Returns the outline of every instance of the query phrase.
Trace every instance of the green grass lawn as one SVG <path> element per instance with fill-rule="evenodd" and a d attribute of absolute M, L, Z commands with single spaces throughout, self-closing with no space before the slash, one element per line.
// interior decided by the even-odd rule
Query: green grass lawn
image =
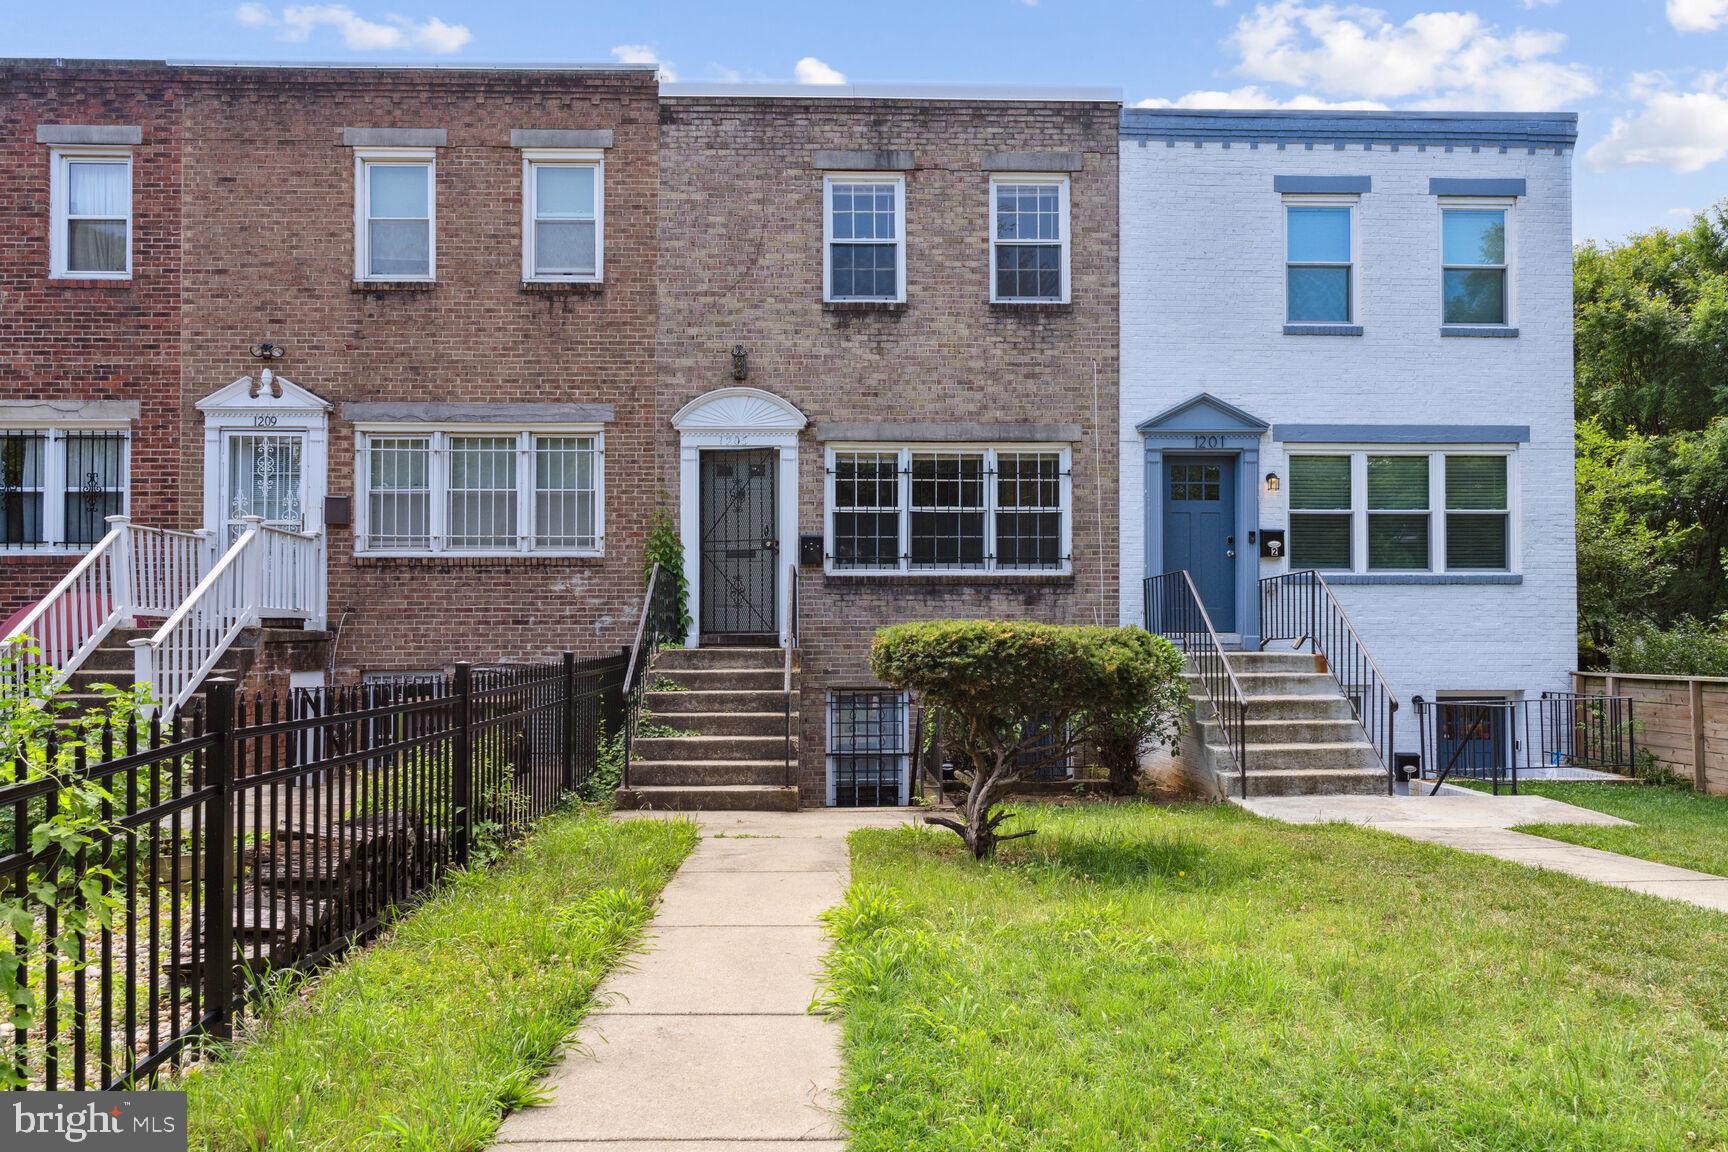
<path fill-rule="evenodd" d="M 1633 821 L 1638 827 L 1574 825 L 1528 825 L 1518 829 L 1537 835 L 1728 877 L 1728 797 L 1699 794 L 1689 788 L 1663 785 L 1544 782 L 1520 782 L 1520 793 L 1545 796 Z"/>
<path fill-rule="evenodd" d="M 828 992 L 844 1020 L 845 1106 L 856 1152 L 979 1149 L 1265 1149 L 1345 1151 L 1728 1149 L 1728 916 L 1355 827 L 1275 825 L 1228 806 L 1173 808 L 1134 805 L 1027 808 L 1038 835 L 1006 846 L 996 865 L 976 866 L 948 831 L 866 830 L 852 834 L 853 882 L 846 904 L 829 915 L 837 939 Z"/>
<path fill-rule="evenodd" d="M 488 1146 L 505 1111 L 534 1101 L 541 1090 L 536 1081 L 588 1007 L 598 981 L 637 940 L 656 896 L 697 840 L 693 823 L 652 820 L 613 822 L 592 811 L 555 814 L 491 867 L 458 875 L 378 941 L 302 988 L 284 990 L 228 1059 L 186 1076 L 193 1149 L 221 1150 L 466 1152 Z"/>

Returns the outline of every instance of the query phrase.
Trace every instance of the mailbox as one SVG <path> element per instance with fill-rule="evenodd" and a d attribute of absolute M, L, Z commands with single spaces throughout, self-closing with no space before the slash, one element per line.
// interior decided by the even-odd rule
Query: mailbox
<path fill-rule="evenodd" d="M 819 568 L 823 566 L 824 554 L 824 537 L 818 533 L 799 536 L 799 565 L 804 568 Z"/>
<path fill-rule="evenodd" d="M 1282 529 L 1266 529 L 1259 532 L 1260 544 L 1260 558 L 1265 559 L 1276 560 L 1286 558 L 1285 545 L 1286 532 Z"/>

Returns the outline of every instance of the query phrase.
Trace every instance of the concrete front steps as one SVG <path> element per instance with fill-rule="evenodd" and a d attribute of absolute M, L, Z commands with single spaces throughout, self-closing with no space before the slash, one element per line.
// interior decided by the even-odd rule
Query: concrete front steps
<path fill-rule="evenodd" d="M 78 713 L 101 704 L 104 698 L 97 685 L 110 685 L 122 689 L 130 689 L 134 682 L 135 657 L 129 641 L 151 637 L 160 625 L 148 627 L 116 627 L 68 678 L 65 697 L 73 702 Z M 255 660 L 259 635 L 256 629 L 248 629 L 222 654 L 210 677 L 223 676 L 242 681 Z"/>
<path fill-rule="evenodd" d="M 1214 719 L 1197 676 L 1187 675 L 1196 703 L 1194 746 L 1205 770 L 1213 774 L 1223 795 L 1240 798 L 1271 796 L 1330 794 L 1374 795 L 1386 792 L 1386 772 L 1336 680 L 1320 668 L 1311 652 L 1230 652 L 1228 656 L 1248 702 L 1248 719 L 1245 725 L 1246 789 L 1226 731 Z"/>
<path fill-rule="evenodd" d="M 791 741 L 787 747 L 788 698 L 784 688 L 784 651 L 779 648 L 666 649 L 659 653 L 649 671 L 640 731 L 633 743 L 628 786 L 616 793 L 617 806 L 630 809 L 797 811 L 798 787 L 787 785 L 789 755 L 795 774 L 798 754 L 798 675 L 794 670 L 790 715 Z M 655 734 L 670 728 L 678 734 Z"/>

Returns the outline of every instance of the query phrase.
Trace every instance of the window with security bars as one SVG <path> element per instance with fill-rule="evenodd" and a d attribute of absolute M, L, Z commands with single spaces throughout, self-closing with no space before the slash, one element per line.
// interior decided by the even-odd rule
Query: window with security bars
<path fill-rule="evenodd" d="M 1067 733 L 1055 725 L 1052 717 L 1043 716 L 1022 726 L 1022 739 L 1026 741 L 1014 757 L 1015 767 L 1029 772 L 1028 780 L 1054 780 L 1067 779 L 1073 775 L 1073 762 L 1072 749 L 1067 747 Z"/>
<path fill-rule="evenodd" d="M 361 437 L 358 475 L 364 478 L 357 549 L 360 554 L 506 554 L 534 552 L 583 554 L 600 552 L 604 541 L 601 437 L 596 433 L 514 431 L 494 433 L 437 431 L 412 434 L 370 433 Z"/>
<path fill-rule="evenodd" d="M 833 803 L 840 806 L 902 805 L 908 802 L 909 766 L 908 698 L 902 693 L 877 690 L 836 690 L 829 693 L 828 716 L 827 764 Z"/>
<path fill-rule="evenodd" d="M 1071 481 L 1068 449 L 1011 446 L 944 449 L 923 446 L 891 447 L 870 445 L 829 450 L 828 566 L 831 570 L 882 573 L 939 572 L 1060 572 L 1070 566 Z"/>
<path fill-rule="evenodd" d="M 95 545 L 110 531 L 106 518 L 126 512 L 128 436 L 122 431 L 35 428 L 27 429 L 0 429 L 0 549 L 81 550 Z"/>
<path fill-rule="evenodd" d="M 1458 572 L 1509 571 L 1512 566 L 1511 452 L 1355 451 L 1294 454 L 1290 460 L 1290 522 L 1289 553 L 1292 566 L 1352 572 Z"/>
<path fill-rule="evenodd" d="M 1003 303 L 1026 302 L 1062 302 L 1068 298 L 1068 179 L 1017 177 L 991 180 L 991 221 L 992 301 Z"/>
<path fill-rule="evenodd" d="M 904 298 L 903 272 L 904 258 L 902 227 L 904 181 L 898 177 L 873 179 L 830 177 L 825 183 L 826 255 L 826 299 L 830 301 L 874 301 L 897 302 Z"/>

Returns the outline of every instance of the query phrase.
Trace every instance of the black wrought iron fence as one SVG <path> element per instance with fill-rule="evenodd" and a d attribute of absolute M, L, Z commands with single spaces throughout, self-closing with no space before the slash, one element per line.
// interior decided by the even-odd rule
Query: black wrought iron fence
<path fill-rule="evenodd" d="M 1143 580 L 1143 623 L 1146 630 L 1168 638 L 1181 650 L 1195 674 L 1234 759 L 1242 795 L 1247 796 L 1248 774 L 1246 730 L 1250 704 L 1187 570 L 1179 570 Z"/>
<path fill-rule="evenodd" d="M 1587 779 L 1633 775 L 1637 749 L 1633 702 L 1630 697 L 1551 692 L 1527 699 L 1491 698 L 1426 700 L 1414 697 L 1423 777 L 1433 780 L 1432 793 L 1453 778 L 1490 783 L 1496 795 L 1504 785 L 1516 795 L 1521 779 Z"/>
<path fill-rule="evenodd" d="M 10 924 L 0 954 L 32 1009 L 12 1032 L 5 1059 L 13 1086 L 55 1089 L 115 1088 L 143 1082 L 165 1064 L 195 1056 L 199 1036 L 226 1037 L 254 987 L 272 972 L 309 967 L 373 933 L 390 913 L 434 887 L 445 872 L 521 834 L 594 771 L 600 740 L 623 722 L 626 655 L 580 662 L 568 655 L 558 663 L 479 668 L 459 663 L 453 677 L 417 682 L 296 691 L 285 697 L 237 697 L 231 681 L 211 680 L 204 701 L 172 720 L 104 727 L 73 750 L 65 776 L 28 780 L 20 762 L 0 789 L 0 892 L 29 922 Z M 67 778 L 101 784 L 99 811 L 75 841 L 54 840 Z M 65 896 L 50 899 L 42 885 L 69 877 Z"/>

